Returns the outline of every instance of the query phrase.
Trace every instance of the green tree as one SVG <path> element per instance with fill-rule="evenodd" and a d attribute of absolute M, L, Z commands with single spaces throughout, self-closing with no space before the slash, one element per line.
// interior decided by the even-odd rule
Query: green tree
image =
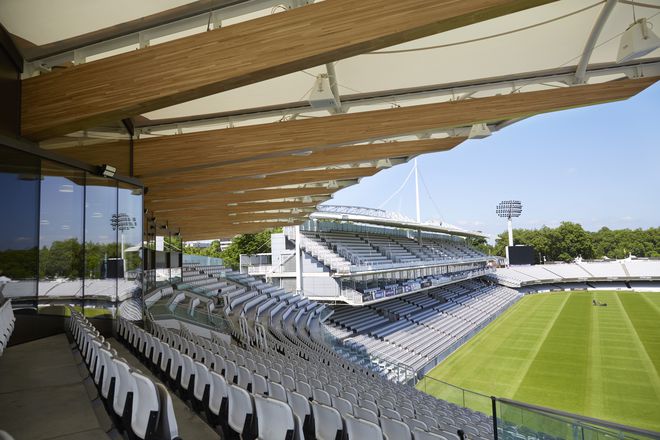
<path fill-rule="evenodd" d="M 271 244 L 270 237 L 273 232 L 280 232 L 282 229 L 274 230 L 268 229 L 255 234 L 241 234 L 233 238 L 231 244 L 220 254 L 225 266 L 228 266 L 236 270 L 239 266 L 240 260 L 240 254 L 244 254 L 251 255 L 259 253 L 266 253 L 271 252 Z"/>

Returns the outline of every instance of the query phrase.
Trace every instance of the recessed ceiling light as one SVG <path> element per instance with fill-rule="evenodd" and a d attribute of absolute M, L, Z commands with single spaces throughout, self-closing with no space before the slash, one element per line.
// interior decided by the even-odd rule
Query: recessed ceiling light
<path fill-rule="evenodd" d="M 95 212 L 92 214 L 92 218 L 102 218 L 103 216 L 103 214 L 99 212 Z"/>
<path fill-rule="evenodd" d="M 44 219 L 40 221 L 40 224 L 43 225 L 48 225 L 50 224 L 49 220 L 45 219 Z"/>
<path fill-rule="evenodd" d="M 68 225 L 62 225 L 61 228 L 63 230 L 69 230 L 70 228 L 70 226 Z"/>
<path fill-rule="evenodd" d="M 59 192 L 66 193 L 72 193 L 73 191 L 73 185 L 68 184 L 64 184 L 59 186 Z"/>

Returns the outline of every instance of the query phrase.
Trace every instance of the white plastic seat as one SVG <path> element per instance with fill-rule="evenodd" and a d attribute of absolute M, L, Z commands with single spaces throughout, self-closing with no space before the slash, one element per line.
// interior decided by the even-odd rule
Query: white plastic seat
<path fill-rule="evenodd" d="M 380 412 L 381 416 L 384 416 L 390 419 L 396 420 L 397 421 L 401 421 L 402 419 L 401 415 L 396 411 L 394 409 L 384 408 L 380 408 Z"/>
<path fill-rule="evenodd" d="M 237 370 L 237 366 L 236 365 L 233 361 L 227 360 L 225 362 L 225 375 L 224 375 L 226 380 L 229 384 L 233 384 L 236 383 Z"/>
<path fill-rule="evenodd" d="M 249 437 L 253 429 L 253 420 L 254 412 L 252 398 L 246 390 L 235 385 L 229 385 L 228 390 L 228 426 L 242 438 Z"/>
<path fill-rule="evenodd" d="M 287 396 L 287 392 L 283 386 L 277 383 L 268 381 L 268 395 L 273 398 L 280 401 L 287 402 L 288 400 Z"/>
<path fill-rule="evenodd" d="M 386 417 L 380 417 L 380 423 L 381 429 L 384 436 L 385 440 L 411 440 L 411 432 L 409 427 L 404 423 L 398 420 L 391 419 Z"/>
<path fill-rule="evenodd" d="M 194 362 L 195 372 L 195 377 L 193 391 L 193 397 L 196 409 L 198 410 L 207 405 L 210 393 L 211 383 L 210 373 L 208 367 L 204 364 L 198 361 Z"/>
<path fill-rule="evenodd" d="M 378 424 L 356 418 L 350 415 L 346 415 L 344 418 L 346 425 L 347 440 L 383 440 L 383 435 L 381 429 Z"/>
<path fill-rule="evenodd" d="M 269 395 L 269 389 L 268 384 L 266 378 L 259 374 L 254 373 L 252 376 L 253 383 L 252 390 L 253 394 L 265 395 Z"/>
<path fill-rule="evenodd" d="M 425 431 L 419 428 L 416 428 L 412 430 L 412 435 L 414 440 L 447 440 L 443 435 L 437 434 Z"/>
<path fill-rule="evenodd" d="M 228 403 L 228 386 L 223 376 L 222 376 L 214 371 L 210 371 L 210 388 L 208 405 L 207 418 L 215 425 L 219 424 L 219 421 L 224 419 L 226 415 Z"/>
<path fill-rule="evenodd" d="M 195 365 L 195 361 L 189 356 L 183 353 L 181 356 L 182 365 L 179 385 L 185 396 L 188 397 L 192 396 L 194 386 L 196 369 Z"/>
<path fill-rule="evenodd" d="M 281 383 L 285 389 L 292 391 L 296 391 L 296 383 L 294 379 L 290 376 L 288 375 L 282 375 L 281 378 Z"/>
<path fill-rule="evenodd" d="M 170 352 L 170 357 L 169 378 L 171 383 L 177 386 L 181 380 L 183 369 L 183 364 L 182 355 L 179 350 L 173 348 Z"/>
<path fill-rule="evenodd" d="M 325 391 L 321 389 L 313 389 L 312 394 L 312 396 L 313 400 L 317 402 L 328 406 L 332 406 L 332 401 L 330 395 Z"/>
<path fill-rule="evenodd" d="M 117 359 L 112 359 L 117 371 L 117 380 L 115 385 L 113 407 L 114 412 L 121 421 L 122 425 L 127 429 L 130 425 L 130 417 L 132 409 L 132 401 L 136 386 L 134 378 L 131 374 L 129 365 L 125 362 Z"/>
<path fill-rule="evenodd" d="M 133 402 L 131 414 L 131 429 L 136 437 L 143 440 L 153 439 L 157 428 L 159 408 L 158 392 L 154 383 L 147 377 L 135 372 L 132 372 L 136 387 L 133 397 Z"/>
<path fill-rule="evenodd" d="M 296 384 L 296 388 L 295 388 L 298 393 L 303 395 L 308 398 L 313 398 L 313 394 L 311 386 L 308 383 L 300 381 L 297 381 Z"/>
<path fill-rule="evenodd" d="M 117 380 L 117 372 L 115 364 L 113 362 L 113 358 L 112 353 L 104 348 L 100 348 L 99 354 L 102 359 L 102 373 L 100 390 L 101 396 L 103 399 L 112 401 L 114 397 L 114 390 Z"/>
<path fill-rule="evenodd" d="M 353 407 L 351 403 L 347 400 L 339 397 L 332 396 L 331 406 L 338 410 L 342 417 L 346 415 L 353 415 Z"/>
<path fill-rule="evenodd" d="M 258 395 L 254 395 L 254 401 L 256 413 L 257 437 L 260 440 L 291 440 L 295 437 L 296 427 L 295 420 L 291 409 L 286 403 Z"/>
<path fill-rule="evenodd" d="M 250 392 L 252 391 L 252 383 L 253 379 L 251 371 L 247 368 L 243 366 L 239 366 L 237 370 L 237 384 L 242 388 Z"/>
<path fill-rule="evenodd" d="M 299 436 L 301 440 L 307 437 L 313 437 L 314 433 L 313 426 L 313 421 L 311 409 L 309 401 L 306 397 L 299 394 L 293 391 L 287 391 L 287 400 L 297 420 L 299 431 Z"/>
<path fill-rule="evenodd" d="M 159 439 L 166 440 L 180 440 L 178 434 L 178 427 L 175 416 L 171 397 L 165 387 L 161 384 L 155 384 L 158 393 L 159 401 L 159 419 L 155 438 Z"/>
<path fill-rule="evenodd" d="M 355 416 L 357 418 L 368 421 L 375 424 L 378 424 L 378 416 L 372 411 L 362 407 L 358 406 L 353 406 L 353 413 Z"/>
<path fill-rule="evenodd" d="M 314 423 L 314 433 L 317 440 L 335 440 L 342 436 L 343 428 L 343 424 L 341 416 L 337 410 L 333 408 L 312 401 L 311 405 Z"/>

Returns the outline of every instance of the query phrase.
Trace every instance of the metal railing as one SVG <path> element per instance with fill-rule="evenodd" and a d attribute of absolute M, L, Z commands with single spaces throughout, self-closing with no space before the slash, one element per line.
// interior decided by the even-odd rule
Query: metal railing
<path fill-rule="evenodd" d="M 495 440 L 518 440 L 524 437 L 528 440 L 556 440 L 560 439 L 571 440 L 660 440 L 660 433 L 607 421 L 507 399 L 491 397 L 491 403 L 495 432 Z"/>

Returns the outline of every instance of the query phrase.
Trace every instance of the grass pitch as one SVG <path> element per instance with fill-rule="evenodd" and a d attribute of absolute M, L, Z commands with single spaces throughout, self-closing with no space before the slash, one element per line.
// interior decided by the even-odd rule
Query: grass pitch
<path fill-rule="evenodd" d="M 528 295 L 430 372 L 429 376 L 488 396 L 493 395 L 576 413 L 660 432 L 660 293 L 598 292 L 568 292 Z M 459 393 L 447 386 L 429 379 L 418 382 L 418 388 L 438 397 L 457 402 Z M 465 404 L 489 413 L 486 401 L 467 397 Z M 597 308 L 591 304 L 594 298 L 609 305 Z"/>

